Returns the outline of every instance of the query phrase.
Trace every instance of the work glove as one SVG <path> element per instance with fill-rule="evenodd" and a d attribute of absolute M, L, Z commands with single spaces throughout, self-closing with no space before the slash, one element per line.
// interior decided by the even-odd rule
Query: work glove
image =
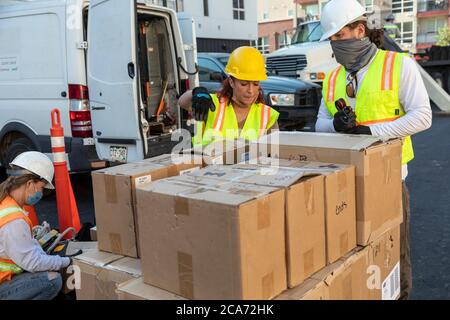
<path fill-rule="evenodd" d="M 336 132 L 344 132 L 356 126 L 356 115 L 351 107 L 347 106 L 345 99 L 341 98 L 337 100 L 336 99 L 335 104 L 337 111 L 334 116 L 333 123 Z"/>
<path fill-rule="evenodd" d="M 345 131 L 345 133 L 351 134 L 362 135 L 372 135 L 371 130 L 369 126 L 359 125 L 360 126 L 356 126 Z"/>
<path fill-rule="evenodd" d="M 209 110 L 215 111 L 215 106 L 211 97 L 207 89 L 203 87 L 195 87 L 192 92 L 192 109 L 195 120 L 200 121 L 206 121 L 208 117 Z"/>
<path fill-rule="evenodd" d="M 350 130 L 355 127 L 356 127 L 356 116 L 354 112 L 352 112 L 349 114 L 345 113 L 344 110 L 340 110 L 334 114 L 333 125 L 336 132 L 347 132 L 345 131 Z"/>

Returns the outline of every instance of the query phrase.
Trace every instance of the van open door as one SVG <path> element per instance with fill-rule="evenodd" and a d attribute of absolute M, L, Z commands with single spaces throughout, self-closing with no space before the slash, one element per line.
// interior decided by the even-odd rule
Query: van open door
<path fill-rule="evenodd" d="M 123 162 L 142 160 L 145 154 L 146 140 L 144 136 L 138 93 L 138 81 L 136 43 L 136 5 L 135 0 L 91 0 L 88 12 L 88 25 L 87 76 L 90 97 L 93 133 L 96 143 L 96 149 L 99 157 L 105 160 Z"/>

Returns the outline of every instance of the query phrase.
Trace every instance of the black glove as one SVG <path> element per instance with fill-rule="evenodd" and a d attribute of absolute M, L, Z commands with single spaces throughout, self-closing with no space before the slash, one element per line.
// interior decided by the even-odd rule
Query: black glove
<path fill-rule="evenodd" d="M 335 113 L 333 122 L 334 128 L 337 132 L 344 132 L 353 128 L 356 127 L 356 116 L 354 112 L 350 112 L 352 113 L 348 115 L 343 111 L 345 110 L 339 110 L 339 111 Z"/>
<path fill-rule="evenodd" d="M 206 121 L 208 117 L 208 110 L 215 111 L 215 106 L 211 97 L 207 89 L 203 87 L 195 87 L 192 92 L 192 108 L 195 120 L 200 121 Z"/>
<path fill-rule="evenodd" d="M 344 132 L 349 134 L 366 135 L 372 135 L 370 128 L 370 127 L 362 125 L 361 125 L 354 127 L 344 131 Z"/>

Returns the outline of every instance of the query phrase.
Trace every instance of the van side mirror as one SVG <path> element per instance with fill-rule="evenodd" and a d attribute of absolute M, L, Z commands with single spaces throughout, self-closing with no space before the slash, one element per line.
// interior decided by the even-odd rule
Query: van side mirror
<path fill-rule="evenodd" d="M 216 82 L 222 82 L 224 79 L 224 77 L 222 73 L 220 72 L 212 72 L 210 75 L 210 80 Z"/>

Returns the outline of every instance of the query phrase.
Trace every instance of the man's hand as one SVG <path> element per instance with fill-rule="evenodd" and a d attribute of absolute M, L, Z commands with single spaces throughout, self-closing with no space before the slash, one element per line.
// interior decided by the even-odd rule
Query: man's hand
<path fill-rule="evenodd" d="M 354 127 L 350 129 L 343 131 L 348 134 L 366 135 L 372 135 L 372 133 L 369 126 L 360 125 L 355 127 Z"/>
<path fill-rule="evenodd" d="M 209 94 L 207 89 L 203 87 L 195 87 L 192 92 L 192 109 L 195 120 L 200 121 L 206 121 L 208 117 L 209 110 L 215 111 L 215 106 L 210 95 Z"/>
<path fill-rule="evenodd" d="M 339 110 L 339 111 L 335 113 L 333 121 L 334 129 L 338 132 L 344 132 L 353 128 L 356 127 L 356 116 L 354 112 L 350 113 L 349 115 L 344 112 L 344 110 Z"/>

